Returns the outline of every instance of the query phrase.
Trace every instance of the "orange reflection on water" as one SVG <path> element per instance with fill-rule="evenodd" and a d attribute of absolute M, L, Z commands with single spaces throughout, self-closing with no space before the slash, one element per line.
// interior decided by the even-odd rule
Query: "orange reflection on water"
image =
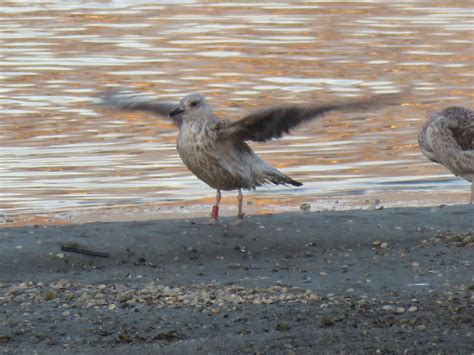
<path fill-rule="evenodd" d="M 318 208 L 325 208 L 321 201 L 349 200 L 345 207 L 366 206 L 359 201 L 380 199 L 394 205 L 467 202 L 468 185 L 421 155 L 416 142 L 418 130 L 429 112 L 451 105 L 472 106 L 474 96 L 472 3 L 460 1 L 449 2 L 449 6 L 435 1 L 418 4 L 333 3 L 329 2 L 277 4 L 262 2 L 241 6 L 237 3 L 220 2 L 158 5 L 152 1 L 44 1 L 30 2 L 18 0 L 0 4 L 1 39 L 0 86 L 1 119 L 0 124 L 0 207 L 5 215 L 32 214 L 110 206 L 180 206 L 192 212 L 206 214 L 215 193 L 190 174 L 181 163 L 175 148 L 176 129 L 169 122 L 148 115 L 111 112 L 94 106 L 93 96 L 110 86 L 123 85 L 154 92 L 164 100 L 176 101 L 186 93 L 197 91 L 204 93 L 220 117 L 234 119 L 253 109 L 274 104 L 333 101 L 342 98 L 401 91 L 408 86 L 412 89 L 401 105 L 370 112 L 335 114 L 305 125 L 282 139 L 252 146 L 266 160 L 305 185 L 301 188 L 263 188 L 247 194 L 255 203 L 250 209 L 254 212 L 297 208 L 304 201 Z M 231 213 L 235 197 L 228 197 Z"/>

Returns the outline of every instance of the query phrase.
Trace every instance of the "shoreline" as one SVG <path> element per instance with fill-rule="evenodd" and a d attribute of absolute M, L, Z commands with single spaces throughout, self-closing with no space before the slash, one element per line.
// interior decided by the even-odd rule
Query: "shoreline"
<path fill-rule="evenodd" d="M 38 225 L 58 225 L 103 222 L 147 221 L 154 220 L 177 219 L 188 220 L 194 218 L 200 218 L 209 217 L 211 208 L 215 199 L 214 195 L 185 201 L 141 203 L 129 203 L 109 205 L 95 205 L 71 208 L 66 208 L 44 212 L 3 210 L 0 214 L 0 229 L 5 228 Z M 387 208 L 411 208 L 449 206 L 463 205 L 467 203 L 468 193 L 456 193 L 449 192 L 438 194 L 434 198 L 432 193 L 420 191 L 415 194 L 409 191 L 393 192 L 378 195 L 375 199 L 371 194 L 365 195 L 318 196 L 311 198 L 305 198 L 295 195 L 267 195 L 258 191 L 254 194 L 244 195 L 244 211 L 246 216 L 269 215 L 284 213 L 338 211 L 365 210 L 375 210 Z M 225 217 L 234 216 L 237 212 L 235 196 L 227 193 L 223 196 L 220 208 L 221 215 Z"/>
<path fill-rule="evenodd" d="M 327 351 L 359 353 L 380 351 L 411 352 L 472 352 L 472 310 L 469 306 L 473 286 L 471 274 L 474 240 L 474 205 L 436 207 L 288 213 L 250 216 L 241 227 L 197 226 L 177 219 L 146 221 L 98 223 L 0 228 L 0 299 L 4 316 L 0 324 L 0 348 L 11 352 L 29 352 L 35 350 L 51 353 L 105 353 L 113 349 L 122 353 L 176 353 L 241 352 L 304 353 L 316 348 Z M 109 257 L 95 257 L 62 251 L 60 246 L 65 244 L 109 254 Z"/>

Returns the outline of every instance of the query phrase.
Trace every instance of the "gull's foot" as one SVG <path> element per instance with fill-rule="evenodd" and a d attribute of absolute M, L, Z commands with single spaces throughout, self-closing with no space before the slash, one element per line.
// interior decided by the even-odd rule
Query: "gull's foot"
<path fill-rule="evenodd" d="M 219 225 L 219 220 L 214 218 L 212 218 L 207 222 L 200 222 L 192 220 L 191 223 L 193 225 L 205 225 L 214 226 Z"/>
<path fill-rule="evenodd" d="M 242 225 L 244 216 L 242 213 L 242 215 L 237 217 L 239 218 L 235 221 L 231 223 L 226 224 L 225 226 L 237 227 Z"/>

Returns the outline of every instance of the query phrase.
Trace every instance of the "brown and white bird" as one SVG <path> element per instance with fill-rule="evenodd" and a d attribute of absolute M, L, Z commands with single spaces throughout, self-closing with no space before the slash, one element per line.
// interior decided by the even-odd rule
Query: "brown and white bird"
<path fill-rule="evenodd" d="M 198 178 L 217 191 L 216 202 L 212 209 L 210 224 L 215 224 L 218 220 L 221 191 L 238 190 L 238 211 L 236 225 L 240 224 L 244 216 L 242 205 L 243 198 L 242 189 L 255 189 L 255 187 L 267 184 L 302 186 L 301 182 L 296 181 L 262 160 L 249 146 L 246 142 L 251 141 L 261 142 L 280 137 L 298 125 L 332 111 L 369 109 L 395 103 L 394 98 L 399 99 L 399 95 L 377 95 L 369 98 L 330 104 L 320 104 L 277 106 L 253 112 L 236 121 L 220 120 L 213 113 L 203 95 L 195 93 L 186 96 L 177 104 L 158 101 L 142 94 L 122 90 L 105 93 L 101 98 L 102 104 L 120 110 L 148 112 L 171 119 L 179 129 L 177 140 L 177 150 L 183 162 Z"/>
<path fill-rule="evenodd" d="M 471 183 L 471 195 L 470 202 L 474 204 L 474 111 L 461 107 L 457 107 L 453 106 L 431 114 L 419 133 L 418 140 L 422 153 L 434 162 L 443 165 L 455 175 L 463 178 Z"/>

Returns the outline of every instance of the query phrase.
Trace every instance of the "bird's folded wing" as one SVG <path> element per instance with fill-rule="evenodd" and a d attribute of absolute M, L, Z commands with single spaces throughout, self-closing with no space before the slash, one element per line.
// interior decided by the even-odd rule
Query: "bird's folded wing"
<path fill-rule="evenodd" d="M 400 94 L 378 95 L 363 99 L 331 104 L 271 107 L 253 112 L 241 119 L 232 123 L 224 122 L 218 126 L 219 138 L 224 139 L 232 138 L 238 140 L 260 141 L 261 142 L 274 138 L 278 138 L 292 129 L 305 122 L 321 116 L 331 111 L 364 110 L 399 103 L 400 99 Z"/>
<path fill-rule="evenodd" d="M 474 150 L 464 149 L 460 140 L 466 138 L 459 135 L 459 125 L 455 124 L 453 128 L 453 118 L 441 117 L 431 123 L 432 127 L 427 132 L 428 138 L 431 142 L 431 146 L 433 151 L 440 163 L 458 175 L 474 173 Z M 467 140 L 463 142 L 467 144 Z M 463 128 L 469 128 L 467 126 Z"/>
<path fill-rule="evenodd" d="M 456 124 L 450 129 L 452 130 L 454 139 L 456 140 L 463 150 L 474 150 L 474 112 L 468 109 L 463 108 L 459 107 L 455 107 L 450 109 L 461 111 L 452 117 L 456 120 Z"/>
<path fill-rule="evenodd" d="M 179 128 L 181 126 L 181 122 L 178 117 L 170 117 L 168 114 L 179 106 L 174 103 L 164 102 L 160 102 L 149 95 L 145 94 L 137 93 L 125 90 L 115 90 L 106 92 L 100 96 L 99 104 L 118 110 L 129 111 L 137 111 L 148 112 L 171 119 Z"/>

